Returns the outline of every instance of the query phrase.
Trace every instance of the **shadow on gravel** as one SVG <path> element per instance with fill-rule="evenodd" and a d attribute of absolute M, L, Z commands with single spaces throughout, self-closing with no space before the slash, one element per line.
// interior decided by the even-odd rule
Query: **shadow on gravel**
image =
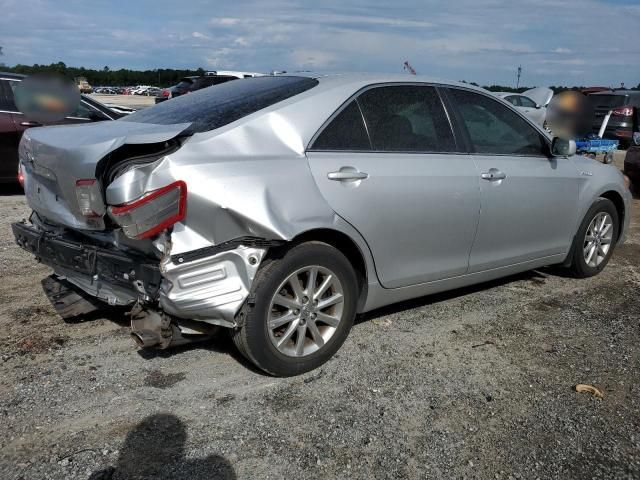
<path fill-rule="evenodd" d="M 544 283 L 545 279 L 551 274 L 556 275 L 556 272 L 544 271 L 542 269 L 539 271 L 533 270 L 483 283 L 417 298 L 379 308 L 358 316 L 355 322 L 356 325 L 362 323 L 384 316 L 389 315 L 416 308 L 427 306 L 470 294 L 487 290 L 508 284 L 517 281 L 529 281 L 535 283 Z"/>
<path fill-rule="evenodd" d="M 270 376 L 256 367 L 245 358 L 239 352 L 235 347 L 229 335 L 227 335 L 226 329 L 222 328 L 213 337 L 202 341 L 171 347 L 165 350 L 149 348 L 150 349 L 138 349 L 137 352 L 139 356 L 146 360 L 157 358 L 169 358 L 193 350 L 204 350 L 229 355 L 241 365 L 252 372 L 264 376 Z"/>
<path fill-rule="evenodd" d="M 156 414 L 146 418 L 128 433 L 124 443 L 120 449 L 120 455 L 116 465 L 93 473 L 88 480 L 152 479 L 158 480 L 181 479 L 231 480 L 236 479 L 236 474 L 231 464 L 223 456 L 211 455 L 201 459 L 186 459 L 185 454 L 185 445 L 187 438 L 186 427 L 178 417 L 170 414 Z"/>

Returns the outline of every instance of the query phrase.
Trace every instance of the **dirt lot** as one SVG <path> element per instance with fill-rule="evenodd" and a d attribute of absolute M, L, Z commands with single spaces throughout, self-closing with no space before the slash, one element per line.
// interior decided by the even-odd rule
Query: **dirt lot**
<path fill-rule="evenodd" d="M 636 200 L 629 237 L 600 276 L 585 280 L 566 279 L 547 271 L 533 272 L 484 285 L 412 301 L 368 314 L 359 320 L 340 353 L 320 370 L 292 379 L 275 379 L 260 374 L 239 358 L 226 338 L 159 354 L 137 352 L 128 335 L 126 318 L 118 311 L 77 323 L 65 323 L 55 315 L 40 288 L 40 280 L 50 272 L 14 245 L 8 224 L 28 215 L 23 196 L 4 193 L 0 198 L 0 457 L 0 479 L 235 478 L 481 478 L 495 479 L 640 478 L 640 200 Z M 604 391 L 603 400 L 573 391 L 577 383 L 593 384 Z"/>

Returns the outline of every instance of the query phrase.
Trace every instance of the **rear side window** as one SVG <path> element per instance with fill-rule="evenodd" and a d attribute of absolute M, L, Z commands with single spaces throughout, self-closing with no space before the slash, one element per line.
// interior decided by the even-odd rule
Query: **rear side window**
<path fill-rule="evenodd" d="M 520 106 L 520 102 L 518 96 L 512 96 L 514 95 L 505 97 L 505 100 L 515 106 Z"/>
<path fill-rule="evenodd" d="M 519 96 L 520 102 L 522 107 L 533 108 L 535 108 L 537 104 L 534 101 L 527 97 L 523 96 L 521 96 L 520 98 Z"/>
<path fill-rule="evenodd" d="M 526 121 L 514 112 L 496 100 L 477 93 L 458 89 L 449 89 L 449 94 L 459 113 L 475 152 L 479 153 L 509 155 L 527 155 L 540 156 L 544 155 L 544 141 L 540 133 Z"/>
<path fill-rule="evenodd" d="M 357 102 L 353 99 L 331 122 L 322 132 L 315 141 L 311 148 L 314 150 L 338 150 L 342 151 L 357 150 L 370 150 L 371 147 L 361 112 Z"/>
<path fill-rule="evenodd" d="M 232 81 L 193 92 L 136 112 L 117 121 L 125 121 L 156 124 L 192 123 L 190 130 L 194 132 L 203 132 L 218 128 L 308 90 L 318 84 L 317 80 L 305 77 L 280 76 L 276 77 L 265 76 Z"/>
<path fill-rule="evenodd" d="M 362 93 L 358 99 L 368 130 L 372 146 L 374 151 L 417 152 L 451 152 L 456 150 L 454 137 L 442 103 L 434 87 L 429 86 L 395 85 L 373 88 Z"/>
<path fill-rule="evenodd" d="M 0 80 L 0 110 L 8 111 L 13 112 L 18 112 L 17 108 L 14 102 L 14 96 L 13 91 L 18 83 L 17 81 L 5 80 Z"/>

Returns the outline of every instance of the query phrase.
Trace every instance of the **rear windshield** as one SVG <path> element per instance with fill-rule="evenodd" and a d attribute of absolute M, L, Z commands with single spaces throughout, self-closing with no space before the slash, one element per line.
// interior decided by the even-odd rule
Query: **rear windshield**
<path fill-rule="evenodd" d="M 215 129 L 308 90 L 318 84 L 317 80 L 305 77 L 267 76 L 236 80 L 193 92 L 136 112 L 119 120 L 142 123 L 165 124 L 192 123 L 190 130 L 194 132 L 201 132 Z"/>
<path fill-rule="evenodd" d="M 620 107 L 626 105 L 629 97 L 625 95 L 604 95 L 599 94 L 595 95 L 589 95 L 588 97 L 594 107 L 608 107 L 606 108 L 615 107 Z"/>
<path fill-rule="evenodd" d="M 176 86 L 177 88 L 184 89 L 189 88 L 192 84 L 193 86 L 193 80 L 188 78 L 183 78 Z"/>

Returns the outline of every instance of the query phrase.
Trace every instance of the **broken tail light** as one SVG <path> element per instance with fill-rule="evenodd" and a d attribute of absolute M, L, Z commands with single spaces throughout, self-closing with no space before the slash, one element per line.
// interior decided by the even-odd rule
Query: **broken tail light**
<path fill-rule="evenodd" d="M 82 215 L 89 218 L 94 218 L 101 217 L 105 212 L 99 185 L 96 179 L 81 179 L 76 181 L 76 195 L 78 206 Z"/>
<path fill-rule="evenodd" d="M 125 235 L 131 238 L 143 239 L 153 236 L 185 218 L 186 212 L 187 186 L 184 181 L 178 181 L 164 187 L 147 193 L 142 197 L 126 204 L 109 207 L 110 216 L 117 224 L 121 226 Z"/>

